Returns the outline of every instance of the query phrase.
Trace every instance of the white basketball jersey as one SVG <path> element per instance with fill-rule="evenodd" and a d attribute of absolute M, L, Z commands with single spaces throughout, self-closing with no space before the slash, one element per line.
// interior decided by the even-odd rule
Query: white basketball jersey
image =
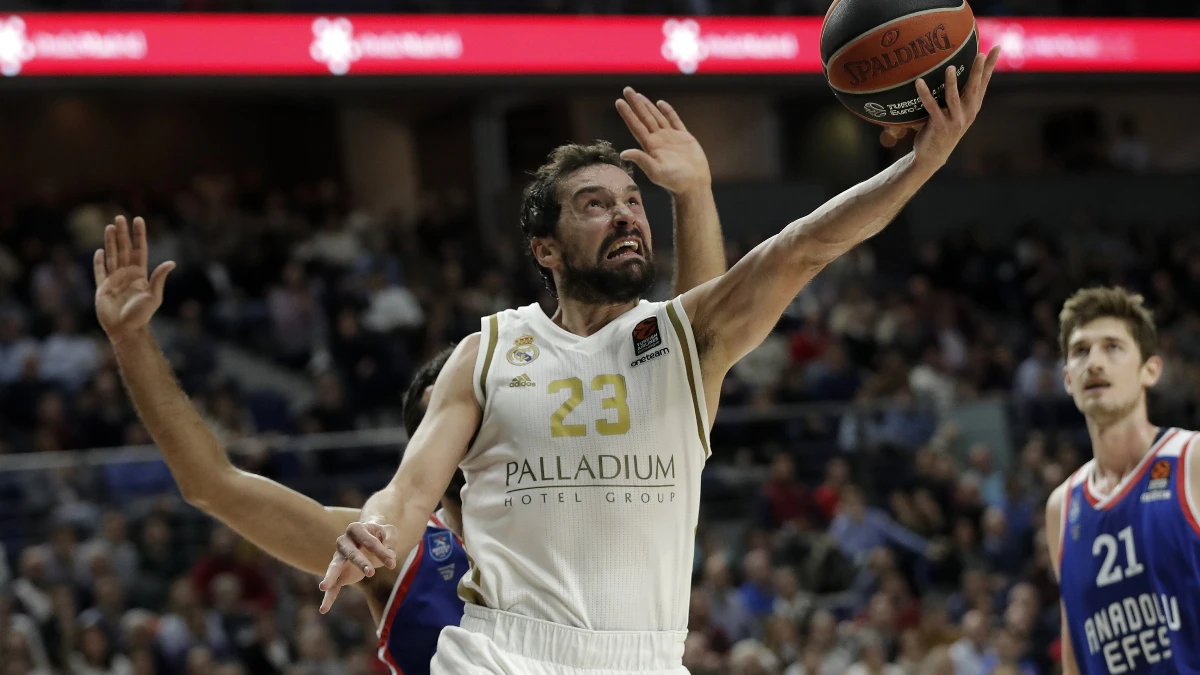
<path fill-rule="evenodd" d="M 467 481 L 462 493 L 464 538 L 472 564 L 459 592 L 470 603 L 596 632 L 686 630 L 702 468 L 708 455 L 708 420 L 696 346 L 689 321 L 678 299 L 665 303 L 643 302 L 589 337 L 575 336 L 552 322 L 537 304 L 484 318 L 474 385 L 484 414 L 478 434 L 461 465 Z"/>

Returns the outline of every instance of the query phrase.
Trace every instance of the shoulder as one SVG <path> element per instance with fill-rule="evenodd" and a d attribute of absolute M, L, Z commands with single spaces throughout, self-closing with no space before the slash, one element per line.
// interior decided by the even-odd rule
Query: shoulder
<path fill-rule="evenodd" d="M 1052 491 L 1047 499 L 1045 507 L 1045 511 L 1047 519 L 1047 528 L 1053 527 L 1057 529 L 1058 525 L 1057 520 L 1061 515 L 1068 494 L 1071 489 L 1074 476 L 1072 475 Z"/>

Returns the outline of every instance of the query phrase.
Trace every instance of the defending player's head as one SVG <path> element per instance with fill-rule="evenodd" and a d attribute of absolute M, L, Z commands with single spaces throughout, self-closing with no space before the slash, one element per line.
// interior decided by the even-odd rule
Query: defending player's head
<path fill-rule="evenodd" d="M 1146 390 L 1158 383 L 1163 364 L 1157 354 L 1157 331 L 1151 311 L 1144 306 L 1142 296 L 1117 287 L 1081 289 L 1066 301 L 1060 313 L 1060 344 L 1065 362 L 1063 373 L 1066 388 L 1087 420 L 1103 425 L 1123 419 L 1140 409 L 1145 416 Z"/>
<path fill-rule="evenodd" d="M 452 344 L 427 362 L 417 371 L 403 397 L 402 406 L 402 416 L 405 429 L 410 439 L 415 434 L 424 416 L 430 401 L 434 384 L 447 361 L 454 351 L 455 345 Z M 443 497 L 443 507 L 453 509 L 456 514 L 461 510 L 460 492 L 465 483 L 465 478 L 460 468 L 455 473 Z"/>
<path fill-rule="evenodd" d="M 654 271 L 650 231 L 640 191 L 632 176 L 632 166 L 606 141 L 589 145 L 569 144 L 555 149 L 527 187 L 522 202 L 520 223 L 534 261 L 547 286 L 556 296 L 590 304 L 624 303 L 637 299 L 654 284 Z"/>

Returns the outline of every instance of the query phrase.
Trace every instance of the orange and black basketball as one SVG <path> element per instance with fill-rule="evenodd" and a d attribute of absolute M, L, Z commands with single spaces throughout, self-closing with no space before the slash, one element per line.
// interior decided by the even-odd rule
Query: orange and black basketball
<path fill-rule="evenodd" d="M 974 15 L 965 0 L 836 0 L 825 15 L 821 35 L 821 52 L 826 78 L 838 99 L 858 116 L 880 125 L 909 125 L 924 119 L 928 116 L 914 86 L 918 78 L 923 78 L 939 102 L 944 101 L 945 71 L 950 64 L 957 68 L 960 90 L 966 85 L 972 61 L 978 53 L 979 47 Z"/>
<path fill-rule="evenodd" d="M 650 317 L 641 321 L 634 327 L 633 336 L 636 340 L 644 340 L 648 338 L 652 335 L 657 332 L 657 317 Z"/>

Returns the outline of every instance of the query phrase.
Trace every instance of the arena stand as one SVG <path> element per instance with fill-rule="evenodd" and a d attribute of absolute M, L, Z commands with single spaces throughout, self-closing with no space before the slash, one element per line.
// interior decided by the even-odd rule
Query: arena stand
<path fill-rule="evenodd" d="M 1196 235 L 1182 242 L 1114 230 L 1092 242 L 1098 254 L 1059 265 L 1070 243 L 1050 228 L 1030 225 L 1003 246 L 963 233 L 924 246 L 905 264 L 882 269 L 870 244 L 827 270 L 799 298 L 774 335 L 729 377 L 714 437 L 696 556 L 687 664 L 696 673 L 861 673 L 880 659 L 908 673 L 941 672 L 947 658 L 958 672 L 1053 672 L 1058 646 L 1056 588 L 1041 538 L 1040 510 L 1048 492 L 1087 456 L 1080 420 L 1059 390 L 1054 308 L 1072 288 L 1095 281 L 1123 281 L 1145 289 L 1161 320 L 1168 377 L 1155 401 L 1180 425 L 1195 419 L 1200 316 L 1183 301 L 1200 283 Z M 4 673 L 373 673 L 371 620 L 362 602 L 343 602 L 331 617 L 317 618 L 315 581 L 282 567 L 182 503 L 133 415 L 91 311 L 86 246 L 108 214 L 134 201 L 129 194 L 75 202 L 49 193 L 16 205 L 0 239 L 4 273 L 0 369 L 4 406 L 0 534 L 9 564 L 0 573 Z M 326 501 L 355 506 L 385 479 L 405 438 L 396 428 L 398 387 L 420 358 L 472 330 L 475 317 L 518 302 L 550 301 L 521 257 L 463 246 L 474 226 L 456 196 L 433 196 L 414 229 L 365 221 L 344 203 L 335 184 L 264 188 L 209 174 L 176 191 L 146 198 L 153 256 L 182 261 L 167 291 L 166 348 L 182 382 L 241 463 Z M 262 367 L 309 383 L 312 402 L 298 409 L 283 395 L 237 384 L 220 374 L 221 353 L 235 343 Z M 987 438 L 1014 445 L 1013 464 L 998 467 Z M 1001 430 L 998 434 L 971 433 L 982 421 Z M 731 262 L 752 242 L 730 244 Z"/>

